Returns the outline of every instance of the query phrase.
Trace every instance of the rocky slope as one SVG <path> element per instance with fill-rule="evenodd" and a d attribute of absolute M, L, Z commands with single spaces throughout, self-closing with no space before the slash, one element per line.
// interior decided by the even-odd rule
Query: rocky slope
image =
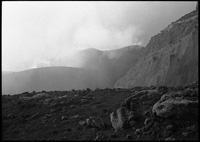
<path fill-rule="evenodd" d="M 2 136 L 3 140 L 11 140 L 15 141 L 28 140 L 60 140 L 64 141 L 69 140 L 128 140 L 132 141 L 137 140 L 198 140 L 198 83 L 193 83 L 184 86 L 174 87 L 169 87 L 163 86 L 155 89 L 155 86 L 147 87 L 137 87 L 129 89 L 110 89 L 80 90 L 58 91 L 52 91 L 48 92 L 44 91 L 40 92 L 25 93 L 16 95 L 2 95 Z"/>
<path fill-rule="evenodd" d="M 198 80 L 198 11 L 196 10 L 182 17 L 178 20 L 172 23 L 158 34 L 152 38 L 143 52 L 137 63 L 132 66 L 130 70 L 126 74 L 126 75 L 119 79 L 115 84 L 115 88 L 128 88 L 136 86 L 140 86 L 163 85 L 183 85 Z"/>

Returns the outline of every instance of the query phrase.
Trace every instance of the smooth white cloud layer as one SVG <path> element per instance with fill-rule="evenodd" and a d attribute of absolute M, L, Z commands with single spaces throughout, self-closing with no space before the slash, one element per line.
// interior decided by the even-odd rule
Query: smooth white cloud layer
<path fill-rule="evenodd" d="M 4 71 L 16 71 L 28 69 L 36 67 L 48 66 L 53 59 L 68 56 L 73 50 L 88 48 L 95 48 L 104 50 L 120 48 L 130 45 L 141 45 L 146 46 L 150 38 L 171 23 L 187 13 L 195 9 L 196 2 L 64 2 L 58 1 L 60 2 L 3 2 L 2 7 L 2 66 Z"/>

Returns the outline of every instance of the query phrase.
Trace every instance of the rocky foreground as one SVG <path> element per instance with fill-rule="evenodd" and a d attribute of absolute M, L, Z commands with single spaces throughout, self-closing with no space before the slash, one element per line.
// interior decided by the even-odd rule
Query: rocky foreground
<path fill-rule="evenodd" d="M 58 91 L 44 92 L 46 91 L 19 94 L 11 96 L 12 95 L 2 95 L 2 120 L 3 126 L 2 130 L 3 140 L 171 140 L 198 140 L 198 83 L 193 83 L 185 86 L 171 87 L 161 86 L 156 88 L 155 86 L 147 87 L 136 87 L 129 89 L 100 89 L 92 90 L 88 89 L 84 90 Z"/>

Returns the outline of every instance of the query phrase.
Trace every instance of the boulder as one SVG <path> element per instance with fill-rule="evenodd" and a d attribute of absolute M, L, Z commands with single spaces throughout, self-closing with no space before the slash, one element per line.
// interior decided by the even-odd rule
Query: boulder
<path fill-rule="evenodd" d="M 128 119 L 126 113 L 127 115 L 127 109 L 124 107 L 120 107 L 116 112 L 112 112 L 110 115 L 111 122 L 113 127 L 115 130 L 116 131 L 122 129 L 125 123 Z"/>
<path fill-rule="evenodd" d="M 198 114 L 198 100 L 194 101 L 183 99 L 180 97 L 176 97 L 168 95 L 163 95 L 159 101 L 153 106 L 152 110 L 153 114 L 155 114 L 160 117 L 166 118 L 170 116 L 177 115 L 181 116 L 182 114 L 187 113 L 189 112 L 194 114 Z"/>
<path fill-rule="evenodd" d="M 86 122 L 84 121 L 79 121 L 79 125 L 81 125 L 81 126 L 86 124 Z"/>
<path fill-rule="evenodd" d="M 190 133 L 191 132 L 182 132 L 182 135 L 185 137 L 189 137 Z"/>

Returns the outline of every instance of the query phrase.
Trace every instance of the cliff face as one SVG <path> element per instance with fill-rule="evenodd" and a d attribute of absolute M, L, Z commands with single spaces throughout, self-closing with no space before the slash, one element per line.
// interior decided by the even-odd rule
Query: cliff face
<path fill-rule="evenodd" d="M 198 11 L 194 11 L 182 17 L 177 21 L 172 23 L 158 34 L 152 38 L 143 52 L 137 63 L 127 72 L 125 76 L 119 79 L 115 84 L 115 88 L 127 88 L 137 86 L 165 85 L 169 86 L 170 85 L 183 85 L 194 81 L 198 81 Z"/>

